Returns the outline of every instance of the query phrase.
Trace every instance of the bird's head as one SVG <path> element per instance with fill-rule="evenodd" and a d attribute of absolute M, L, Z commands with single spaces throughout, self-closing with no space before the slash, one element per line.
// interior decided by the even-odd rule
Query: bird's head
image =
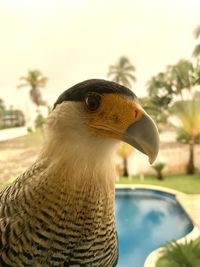
<path fill-rule="evenodd" d="M 157 155 L 159 146 L 159 140 L 158 131 L 153 121 L 140 105 L 136 96 L 132 91 L 125 87 L 113 82 L 102 80 L 94 79 L 82 82 L 63 92 L 56 101 L 54 108 L 47 122 L 47 128 L 49 128 L 51 133 L 64 145 L 65 141 L 76 143 L 77 149 L 80 145 L 85 144 L 89 147 L 93 146 L 96 149 L 93 145 L 95 142 L 99 144 L 98 149 L 103 148 L 103 139 L 106 146 L 110 140 L 118 140 L 126 142 L 148 156 L 150 163 L 153 163 Z"/>

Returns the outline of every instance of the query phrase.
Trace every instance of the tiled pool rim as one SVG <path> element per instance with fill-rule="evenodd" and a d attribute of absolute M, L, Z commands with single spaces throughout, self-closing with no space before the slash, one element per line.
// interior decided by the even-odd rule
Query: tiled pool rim
<path fill-rule="evenodd" d="M 191 240 L 196 238 L 200 236 L 200 230 L 197 226 L 195 222 L 195 219 L 193 218 L 192 217 L 183 206 L 183 205 L 180 200 L 187 195 L 181 192 L 172 189 L 159 186 L 146 185 L 140 184 L 135 185 L 125 184 L 119 185 L 119 184 L 115 186 L 116 189 L 121 188 L 126 189 L 124 188 L 131 189 L 145 189 L 154 190 L 166 193 L 171 195 L 175 197 L 177 201 L 189 218 L 193 224 L 194 226 L 193 230 L 188 234 L 184 237 L 178 240 L 178 242 L 182 243 L 186 241 L 184 240 Z M 159 248 L 150 253 L 145 262 L 144 267 L 155 267 L 156 265 L 157 260 L 160 258 L 162 250 L 162 248 Z"/>

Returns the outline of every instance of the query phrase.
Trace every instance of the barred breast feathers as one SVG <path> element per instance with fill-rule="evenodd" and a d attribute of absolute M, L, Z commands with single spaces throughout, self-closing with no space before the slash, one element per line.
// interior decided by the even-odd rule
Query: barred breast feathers
<path fill-rule="evenodd" d="M 114 195 L 115 169 L 113 159 L 113 154 L 114 149 L 109 153 L 108 145 L 114 147 L 116 143 L 105 139 L 103 143 L 89 133 L 83 133 L 84 127 L 76 133 L 78 137 L 66 132 L 66 124 L 62 131 L 62 124 L 54 118 L 55 114 L 53 112 L 47 121 L 46 132 L 46 141 L 37 161 L 29 170 L 22 175 L 10 186 L 2 191 L 0 194 L 1 201 L 0 206 L 0 234 L 2 235 L 0 241 L 0 259 L 5 258 L 8 262 L 12 262 L 12 257 L 5 256 L 4 252 L 9 248 L 16 251 L 12 256 L 16 253 L 20 254 L 19 261 L 24 261 L 31 262 L 31 260 L 26 258 L 21 254 L 24 250 L 31 251 L 32 255 L 38 255 L 38 262 L 42 262 L 43 256 L 51 258 L 53 253 L 58 253 L 58 258 L 68 261 L 71 256 L 81 258 L 91 246 L 91 244 L 96 244 L 95 247 L 98 261 L 99 254 L 102 249 L 101 244 L 97 245 L 100 239 L 107 253 L 113 253 L 113 257 L 108 257 L 101 266 L 113 266 L 108 261 L 115 262 L 117 252 L 116 241 L 116 234 L 114 218 Z M 63 254 L 66 240 L 66 236 L 71 238 L 70 243 L 78 242 L 77 246 L 68 247 L 64 257 Z M 88 239 L 84 246 L 80 243 L 82 238 Z M 51 127 L 61 128 L 58 132 L 51 131 Z M 93 256 L 85 259 L 86 263 L 92 261 Z M 45 252 L 40 251 L 40 247 L 46 248 Z M 69 108 L 69 113 L 73 111 L 73 106 Z M 75 247 L 79 247 L 81 252 L 76 251 Z M 75 140 L 81 140 L 78 144 Z M 34 249 L 31 244 L 35 244 Z M 52 246 L 52 251 L 48 249 Z M 60 112 L 62 115 L 62 106 Z"/>

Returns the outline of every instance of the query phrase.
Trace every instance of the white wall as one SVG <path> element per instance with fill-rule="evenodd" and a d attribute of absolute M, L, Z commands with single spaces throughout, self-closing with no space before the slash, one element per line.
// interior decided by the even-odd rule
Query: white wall
<path fill-rule="evenodd" d="M 168 131 L 161 134 L 160 137 L 161 140 L 159 153 L 155 163 L 161 162 L 166 164 L 164 169 L 164 173 L 183 173 L 186 171 L 186 167 L 189 159 L 189 145 L 179 144 L 176 141 L 176 133 Z M 155 174 L 155 172 L 151 166 L 148 161 L 148 157 L 144 155 L 140 152 L 135 149 L 128 159 L 128 167 L 130 175 L 153 174 Z M 195 145 L 195 153 L 194 158 L 195 166 L 199 172 L 200 170 L 200 145 Z M 118 155 L 116 158 L 117 164 L 123 164 L 121 159 Z"/>

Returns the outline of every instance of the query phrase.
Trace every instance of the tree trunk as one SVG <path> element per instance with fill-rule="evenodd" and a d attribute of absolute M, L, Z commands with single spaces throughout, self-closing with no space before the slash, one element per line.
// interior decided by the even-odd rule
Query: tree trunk
<path fill-rule="evenodd" d="M 164 178 L 162 174 L 162 171 L 159 171 L 157 174 L 157 179 L 160 180 L 164 180 Z"/>
<path fill-rule="evenodd" d="M 128 177 L 129 176 L 128 172 L 128 168 L 127 164 L 128 166 L 127 158 L 125 157 L 123 157 L 123 175 L 124 177 Z"/>
<path fill-rule="evenodd" d="M 193 174 L 195 173 L 194 160 L 194 137 L 192 136 L 190 137 L 189 146 L 189 159 L 187 167 L 187 174 Z"/>

